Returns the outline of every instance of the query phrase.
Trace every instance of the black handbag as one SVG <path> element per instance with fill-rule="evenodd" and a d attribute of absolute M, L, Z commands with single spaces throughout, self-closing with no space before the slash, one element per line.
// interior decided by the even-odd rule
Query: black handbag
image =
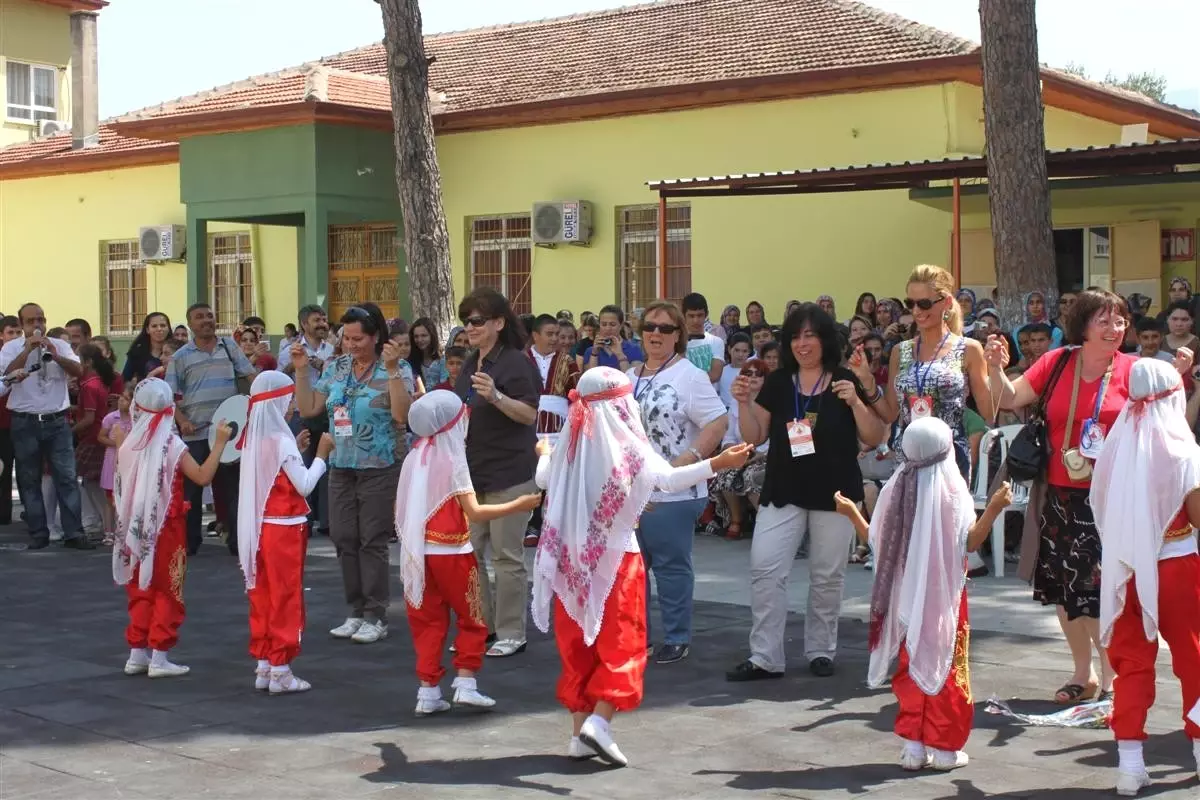
<path fill-rule="evenodd" d="M 1006 463 L 1006 468 L 1010 479 L 1021 482 L 1034 480 L 1042 475 L 1046 469 L 1049 452 L 1045 414 L 1047 401 L 1071 356 L 1071 348 L 1063 348 L 1064 352 L 1059 358 L 1041 394 L 1031 410 L 1029 419 L 1013 439 L 1008 448 Z"/>

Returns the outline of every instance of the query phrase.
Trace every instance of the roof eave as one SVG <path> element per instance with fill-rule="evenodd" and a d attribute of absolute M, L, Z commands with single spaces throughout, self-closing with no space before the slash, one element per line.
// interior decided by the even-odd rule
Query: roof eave
<path fill-rule="evenodd" d="M 390 128 L 392 123 L 390 111 L 327 102 L 303 101 L 302 102 L 211 111 L 134 120 L 115 121 L 108 124 L 124 136 L 167 142 L 176 142 L 189 137 L 258 130 L 300 124 L 323 122 Z"/>
<path fill-rule="evenodd" d="M 106 152 L 82 152 L 64 158 L 61 150 L 45 156 L 7 164 L 0 164 L 0 181 L 94 172 L 136 167 L 160 165 L 179 162 L 179 148 L 177 144 L 164 143 L 156 147 L 130 151 Z"/>
<path fill-rule="evenodd" d="M 109 5 L 108 0 L 32 0 L 45 5 L 53 6 L 71 11 L 88 11 L 97 12 Z"/>

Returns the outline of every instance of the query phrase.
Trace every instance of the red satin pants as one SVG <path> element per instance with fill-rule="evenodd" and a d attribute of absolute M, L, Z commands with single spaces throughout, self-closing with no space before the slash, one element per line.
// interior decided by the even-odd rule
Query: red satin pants
<path fill-rule="evenodd" d="M 1185 732 L 1191 739 L 1200 739 L 1200 728 L 1186 716 L 1200 699 L 1200 556 L 1194 554 L 1158 562 L 1158 610 L 1159 632 L 1170 648 L 1173 672 L 1181 683 Z M 1142 619 L 1142 609 L 1133 579 L 1128 584 L 1124 611 L 1115 623 L 1108 654 L 1115 673 L 1113 711 L 1110 726 L 1117 740 L 1146 740 L 1145 722 L 1156 695 L 1156 675 L 1155 664 L 1159 648 L 1157 636 L 1153 641 L 1146 641 Z"/>
<path fill-rule="evenodd" d="M 557 687 L 557 699 L 571 713 L 593 712 L 598 701 L 609 702 L 617 711 L 629 711 L 639 706 L 643 696 L 643 680 L 647 658 L 646 587 L 644 564 L 640 553 L 625 553 L 613 587 L 606 601 L 603 621 L 597 638 L 591 646 L 585 644 L 582 630 L 570 616 L 558 598 L 554 602 L 554 633 L 562 664 L 562 671 Z"/>
<path fill-rule="evenodd" d="M 167 652 L 178 643 L 178 632 L 185 619 L 183 589 L 187 566 L 186 512 L 170 516 L 166 519 L 155 543 L 154 566 L 149 586 L 145 589 L 139 588 L 139 569 L 135 568 L 126 589 L 128 601 L 129 624 L 126 630 L 126 639 L 131 648 L 150 648 Z"/>
<path fill-rule="evenodd" d="M 269 661 L 272 666 L 289 665 L 299 655 L 305 620 L 303 577 L 308 537 L 306 524 L 280 525 L 264 521 L 260 536 L 254 588 L 248 591 L 250 639 L 249 652 L 253 658 Z"/>
<path fill-rule="evenodd" d="M 974 709 L 971 692 L 968 659 L 969 637 L 969 621 L 966 591 L 961 596 L 954 657 L 950 672 L 940 692 L 934 696 L 927 695 L 913 682 L 908 671 L 909 659 L 905 645 L 901 645 L 898 669 L 892 681 L 893 692 L 900 704 L 894 728 L 896 734 L 904 739 L 923 743 L 926 747 L 948 751 L 961 751 L 968 740 L 972 727 Z"/>
<path fill-rule="evenodd" d="M 458 631 L 454 641 L 455 649 L 453 665 L 456 670 L 478 671 L 482 666 L 488 633 L 487 625 L 483 620 L 482 595 L 475 552 L 446 555 L 426 555 L 425 560 L 425 582 L 421 608 L 406 603 L 408 620 L 416 654 L 416 669 L 419 680 L 432 686 L 440 683 L 446 671 L 442 665 L 443 650 L 450 623 L 450 611 L 454 612 Z"/>

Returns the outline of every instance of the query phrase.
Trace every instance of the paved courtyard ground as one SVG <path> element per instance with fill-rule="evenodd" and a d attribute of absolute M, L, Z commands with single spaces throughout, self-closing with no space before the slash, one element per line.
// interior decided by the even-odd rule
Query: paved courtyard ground
<path fill-rule="evenodd" d="M 344 616 L 336 567 L 327 539 L 313 541 L 306 585 L 310 625 L 296 671 L 316 686 L 306 695 L 273 698 L 254 692 L 246 641 L 246 606 L 236 561 L 210 540 L 190 565 L 185 593 L 190 614 L 174 657 L 193 668 L 185 678 L 155 681 L 124 676 L 124 593 L 112 585 L 108 552 L 16 551 L 24 536 L 15 528 L 0 531 L 0 671 L 0 800 L 222 799 L 289 800 L 356 798 L 651 798 L 655 800 L 768 797 L 837 799 L 1048 798 L 1071 800 L 1111 796 L 1115 748 L 1107 732 L 1023 727 L 981 711 L 989 694 L 1016 699 L 1017 708 L 1041 713 L 1070 668 L 1063 644 L 1055 638 L 1053 618 L 1028 600 L 1028 591 L 1011 579 L 973 581 L 972 683 L 978 708 L 968 767 L 953 773 L 907 775 L 893 765 L 899 749 L 890 729 L 896 706 L 890 693 L 866 689 L 866 631 L 861 619 L 871 575 L 851 567 L 837 676 L 820 680 L 797 668 L 780 681 L 726 684 L 723 672 L 744 656 L 750 616 L 745 588 L 748 545 L 698 537 L 695 636 L 689 661 L 649 668 L 644 708 L 616 720 L 617 739 L 633 763 L 622 771 L 564 758 L 569 719 L 553 700 L 558 667 L 553 641 L 533 629 L 527 654 L 485 664 L 480 686 L 500 701 L 492 714 L 451 713 L 425 721 L 414 718 L 413 657 L 396 580 L 391 638 L 372 647 L 334 641 L 325 632 Z M 1146 754 L 1156 785 L 1143 796 L 1194 797 L 1199 793 L 1189 743 L 1181 732 L 1178 687 L 1164 661 Z M 806 564 L 797 560 L 792 590 L 793 610 L 803 610 Z M 803 616 L 793 614 L 788 629 L 790 655 L 800 656 Z"/>

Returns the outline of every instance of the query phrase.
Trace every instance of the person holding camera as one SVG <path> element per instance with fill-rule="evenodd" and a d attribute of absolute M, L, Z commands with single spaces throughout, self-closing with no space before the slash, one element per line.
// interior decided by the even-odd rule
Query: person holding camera
<path fill-rule="evenodd" d="M 11 432 L 18 483 L 25 507 L 26 521 L 31 537 L 30 549 L 41 549 L 49 544 L 49 525 L 43 504 L 42 485 L 43 466 L 48 465 L 58 495 L 65 547 L 86 550 L 95 548 L 83 533 L 80 488 L 77 480 L 73 435 L 67 416 L 69 403 L 68 379 L 82 376 L 82 364 L 68 342 L 47 337 L 44 311 L 36 303 L 26 303 L 17 313 L 24 334 L 5 344 L 0 351 L 0 373 L 11 386 L 7 402 L 11 415 Z"/>
<path fill-rule="evenodd" d="M 586 348 L 580 358 L 580 365 L 582 372 L 600 366 L 619 369 L 624 371 L 640 365 L 644 358 L 641 349 L 636 343 L 622 338 L 621 329 L 625 322 L 624 311 L 617 305 L 606 305 L 601 310 L 598 317 L 599 321 L 592 346 Z"/>

